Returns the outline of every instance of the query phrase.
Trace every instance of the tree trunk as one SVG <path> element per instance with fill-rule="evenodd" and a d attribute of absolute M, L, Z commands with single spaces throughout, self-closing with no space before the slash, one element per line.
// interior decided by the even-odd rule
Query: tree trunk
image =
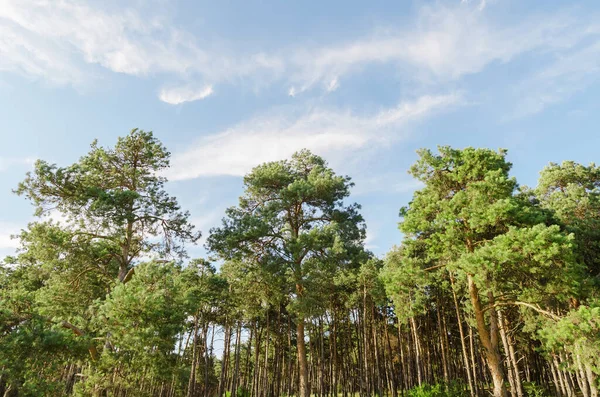
<path fill-rule="evenodd" d="M 498 335 L 497 322 L 495 310 L 491 310 L 490 321 L 490 327 L 489 332 L 485 323 L 484 311 L 481 304 L 478 289 L 470 275 L 469 274 L 468 279 L 469 292 L 476 320 L 477 328 L 480 340 L 484 350 L 487 363 L 492 379 L 494 385 L 494 389 L 493 393 L 494 397 L 507 397 L 507 392 L 504 384 L 505 378 L 501 358 L 498 348 Z M 493 305 L 493 301 L 491 298 L 489 304 Z"/>
<path fill-rule="evenodd" d="M 198 321 L 198 315 L 196 315 L 194 321 L 193 339 L 192 346 L 192 356 L 189 381 L 188 386 L 187 396 L 192 397 L 194 394 L 195 383 L 196 367 L 197 343 Z"/>
<path fill-rule="evenodd" d="M 238 321 L 238 324 L 236 334 L 235 346 L 234 350 L 235 360 L 233 378 L 231 396 L 236 396 L 237 392 L 239 376 L 240 346 L 240 340 L 242 327 L 241 326 L 241 321 Z"/>
<path fill-rule="evenodd" d="M 231 327 L 227 323 L 225 327 L 224 349 L 220 379 L 219 385 L 218 396 L 220 397 L 223 395 L 225 388 L 225 383 L 227 379 L 227 370 L 229 358 L 230 348 L 230 341 L 231 337 L 230 332 Z"/>
<path fill-rule="evenodd" d="M 308 368 L 306 348 L 305 344 L 304 325 L 304 318 L 300 316 L 297 320 L 297 350 L 298 354 L 299 374 L 299 397 L 310 397 L 310 391 L 308 381 Z"/>
<path fill-rule="evenodd" d="M 415 318 L 413 317 L 410 318 L 410 323 L 413 335 L 413 342 L 415 353 L 415 359 L 417 375 L 418 385 L 421 386 L 423 381 L 422 376 L 421 354 L 420 339 L 418 335 Z"/>
<path fill-rule="evenodd" d="M 585 364 L 585 370 L 590 387 L 590 396 L 593 397 L 598 397 L 598 389 L 596 385 L 597 380 L 597 376 L 596 375 L 592 370 L 591 366 L 589 364 Z"/>

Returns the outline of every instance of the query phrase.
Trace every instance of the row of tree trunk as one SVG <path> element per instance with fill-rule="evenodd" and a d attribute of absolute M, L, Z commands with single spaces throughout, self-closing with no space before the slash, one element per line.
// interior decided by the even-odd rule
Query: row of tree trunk
<path fill-rule="evenodd" d="M 474 323 L 456 296 L 436 298 L 435 305 L 420 314 L 401 320 L 390 306 L 375 304 L 365 289 L 361 302 L 349 308 L 339 302 L 332 302 L 331 309 L 322 314 L 305 320 L 305 338 L 307 353 L 308 388 L 314 396 L 398 396 L 415 387 L 426 384 L 453 384 L 472 396 L 488 395 L 495 383 L 487 366 L 486 352 L 477 336 Z M 197 315 L 193 320 L 193 328 L 181 335 L 175 351 L 179 366 L 184 373 L 174 373 L 171 382 L 157 381 L 142 367 L 142 381 L 134 388 L 104 389 L 101 394 L 113 396 L 185 396 L 189 397 L 232 396 L 264 397 L 290 395 L 298 395 L 300 384 L 296 321 L 282 305 L 268 307 L 260 317 L 250 319 L 225 318 L 219 323 L 205 322 Z M 518 311 L 495 311 L 500 336 L 499 347 L 502 369 L 508 382 L 507 388 L 512 397 L 525 397 L 527 385 L 534 383 L 560 397 L 598 397 L 594 372 L 577 358 L 562 352 L 551 355 L 542 355 L 534 341 L 521 331 Z M 64 367 L 63 376 L 66 395 L 71 394 L 82 369 L 74 363 Z M 11 388 L 3 384 L 0 377 L 0 395 L 11 397 Z M 120 368 L 115 368 L 113 377 L 119 376 Z"/>

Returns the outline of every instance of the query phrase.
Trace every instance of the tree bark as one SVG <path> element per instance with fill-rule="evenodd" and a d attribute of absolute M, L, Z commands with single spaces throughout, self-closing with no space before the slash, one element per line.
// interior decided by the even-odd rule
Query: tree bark
<path fill-rule="evenodd" d="M 299 397 L 310 397 L 310 391 L 308 381 L 308 368 L 306 348 L 305 343 L 304 326 L 305 326 L 303 317 L 299 316 L 297 320 L 297 346 L 299 369 Z"/>
<path fill-rule="evenodd" d="M 504 384 L 505 378 L 501 358 L 498 348 L 498 336 L 497 321 L 494 309 L 490 316 L 490 327 L 489 332 L 485 323 L 484 312 L 481 303 L 478 289 L 471 275 L 468 275 L 468 281 L 469 293 L 475 316 L 479 337 L 485 353 L 487 363 L 492 379 L 494 386 L 493 393 L 494 397 L 507 397 L 507 392 Z M 489 305 L 493 305 L 492 301 Z"/>

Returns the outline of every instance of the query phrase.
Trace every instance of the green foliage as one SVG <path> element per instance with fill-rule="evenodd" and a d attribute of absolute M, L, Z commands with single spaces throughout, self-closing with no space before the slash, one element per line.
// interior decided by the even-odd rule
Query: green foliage
<path fill-rule="evenodd" d="M 90 152 L 66 168 L 40 161 L 15 191 L 32 201 L 40 218 L 19 233 L 20 249 L 0 265 L 0 394 L 25 396 L 184 395 L 213 395 L 234 388 L 236 396 L 248 396 L 253 389 L 295 388 L 310 366 L 313 393 L 319 385 L 367 394 L 381 392 L 403 380 L 405 389 L 421 382 L 431 382 L 407 391 L 407 396 L 467 396 L 467 385 L 459 382 L 435 383 L 473 373 L 470 366 L 482 364 L 516 370 L 539 382 L 550 370 L 570 371 L 579 384 L 597 386 L 600 373 L 600 168 L 568 162 L 543 169 L 536 189 L 518 188 L 504 150 L 439 147 L 439 154 L 425 149 L 409 172 L 424 185 L 401 211 L 403 241 L 381 260 L 364 250 L 365 226 L 358 204 L 346 204 L 352 185 L 349 177 L 336 175 L 323 159 L 303 149 L 288 160 L 259 164 L 244 179 L 244 193 L 235 207 L 229 208 L 221 226 L 212 230 L 206 246 L 222 260 L 218 270 L 206 259 L 184 261 L 186 244 L 195 243 L 200 237 L 175 198 L 167 194 L 163 176 L 171 155 L 151 133 L 135 129 L 109 149 L 93 143 Z M 221 343 L 224 334 L 232 340 L 222 360 L 213 355 L 213 342 Z M 524 383 L 526 396 L 548 396 L 543 384 Z M 509 383 L 494 379 L 496 396 Z M 50 213 L 61 220 L 42 218 Z"/>
<path fill-rule="evenodd" d="M 494 395 L 499 396 L 504 393 L 505 376 L 501 364 L 498 310 L 516 306 L 554 319 L 553 311 L 566 309 L 570 299 L 580 293 L 584 273 L 574 251 L 574 237 L 564 232 L 559 225 L 553 225 L 552 212 L 539 206 L 535 199 L 517 191 L 517 181 L 509 175 L 511 164 L 505 160 L 506 152 L 469 148 L 459 150 L 441 146 L 437 155 L 426 149 L 419 151 L 420 158 L 409 172 L 425 185 L 417 191 L 409 205 L 401 209 L 400 229 L 405 235 L 402 246 L 388 254 L 382 276 L 389 294 L 396 304 L 400 318 L 414 317 L 426 308 L 438 305 L 438 297 L 448 289 L 449 282 L 454 285 L 454 293 L 468 293 L 467 298 L 470 305 L 466 310 L 473 319 L 494 383 Z M 527 315 L 522 318 L 537 327 L 540 316 Z"/>
<path fill-rule="evenodd" d="M 251 395 L 250 391 L 240 386 L 235 393 L 236 397 L 248 397 Z M 226 397 L 231 397 L 231 392 L 227 391 L 225 394 Z"/>
<path fill-rule="evenodd" d="M 54 210 L 62 215 L 77 246 L 96 245 L 101 241 L 104 246 L 103 267 L 113 261 L 117 262 L 122 280 L 137 256 L 151 252 L 184 255 L 184 243 L 197 241 L 200 235 L 188 221 L 189 213 L 181 211 L 176 199 L 168 195 L 164 189 L 166 179 L 159 174 L 169 166 L 169 153 L 150 132 L 134 129 L 127 137 L 119 138 L 114 148 L 104 148 L 93 142 L 89 153 L 70 166 L 62 167 L 40 160 L 36 162 L 35 168 L 18 187 L 15 192 L 28 198 L 36 207 L 36 215 L 43 216 Z"/>
<path fill-rule="evenodd" d="M 590 306 L 583 305 L 576 309 L 572 310 L 558 321 L 547 322 L 539 331 L 539 335 L 547 350 L 554 352 L 568 351 L 577 357 L 584 365 L 589 367 L 596 375 L 600 375 L 600 302 L 593 302 Z"/>
<path fill-rule="evenodd" d="M 403 305 L 396 305 L 396 314 L 403 321 L 420 313 L 425 309 L 428 294 L 427 287 L 430 283 L 431 278 L 431 274 L 424 271 L 423 260 L 418 257 L 411 257 L 409 251 L 408 247 L 412 246 L 411 241 L 401 247 L 393 247 L 386 256 L 383 268 L 380 273 L 381 280 L 383 281 L 388 296 L 395 302 L 403 302 Z"/>
<path fill-rule="evenodd" d="M 552 393 L 548 392 L 548 390 L 542 386 L 538 384 L 531 382 L 524 382 L 523 387 L 525 394 L 526 397 L 548 397 L 552 396 Z"/>
<path fill-rule="evenodd" d="M 542 206 L 550 210 L 556 218 L 567 231 L 574 234 L 576 238 L 577 255 L 586 266 L 589 274 L 597 284 L 600 277 L 600 168 L 593 163 L 588 166 L 584 166 L 570 161 L 566 161 L 559 165 L 552 163 L 541 172 L 539 182 L 535 193 Z"/>
<path fill-rule="evenodd" d="M 446 384 L 442 383 L 432 385 L 424 384 L 407 391 L 406 394 L 409 397 L 466 397 L 470 395 L 465 386 L 459 382 L 450 382 Z"/>
<path fill-rule="evenodd" d="M 239 205 L 228 209 L 222 226 L 212 230 L 208 242 L 210 249 L 228 260 L 234 260 L 252 270 L 261 278 L 266 275 L 286 297 L 293 293 L 302 299 L 293 300 L 290 307 L 292 311 L 308 314 L 318 307 L 321 300 L 319 291 L 329 284 L 336 272 L 352 264 L 356 257 L 362 253 L 362 243 L 365 233 L 363 220 L 358 211 L 360 207 L 356 204 L 344 206 L 343 201 L 349 194 L 349 190 L 352 185 L 348 177 L 337 176 L 326 164 L 323 159 L 305 150 L 294 154 L 291 161 L 287 160 L 267 163 L 256 167 L 244 178 L 245 192 L 239 201 Z"/>
<path fill-rule="evenodd" d="M 427 150 L 420 151 L 420 159 L 411 169 L 411 173 L 425 184 L 424 188 L 416 192 L 409 206 L 401 210 L 402 220 L 399 228 L 407 235 L 402 247 L 394 250 L 388 255 L 383 275 L 389 294 L 398 301 L 411 302 L 406 315 L 410 315 L 422 305 L 426 292 L 424 288 L 448 272 L 464 282 L 468 276 L 479 289 L 481 298 L 485 300 L 490 294 L 502 297 L 502 303 L 512 304 L 518 301 L 541 303 L 553 303 L 564 300 L 579 290 L 582 271 L 573 254 L 573 238 L 562 233 L 558 226 L 545 226 L 549 215 L 515 193 L 516 181 L 508 175 L 511 164 L 505 161 L 505 152 L 468 148 L 461 151 L 441 146 L 439 156 Z"/>
<path fill-rule="evenodd" d="M 133 388 L 141 379 L 142 374 L 138 369 L 143 368 L 146 375 L 158 380 L 169 381 L 176 368 L 176 358 L 173 351 L 178 335 L 182 330 L 186 316 L 184 301 L 183 286 L 180 267 L 172 263 L 160 264 L 149 262 L 137 266 L 135 277 L 126 284 L 118 284 L 103 302 L 99 302 L 97 321 L 100 335 L 108 335 L 99 360 L 80 389 L 84 391 L 89 387 L 101 386 L 108 389 L 125 388 Z M 120 376 L 115 378 L 112 370 L 116 365 L 122 369 Z"/>
<path fill-rule="evenodd" d="M 185 243 L 193 243 L 201 236 L 188 221 L 189 214 L 181 210 L 175 198 L 168 195 L 164 189 L 165 179 L 159 175 L 169 164 L 169 153 L 151 133 L 135 129 L 128 135 L 119 139 L 113 148 L 100 147 L 94 142 L 89 153 L 70 166 L 62 167 L 39 160 L 34 169 L 18 187 L 16 193 L 29 199 L 34 205 L 38 216 L 59 215 L 61 221 L 49 220 L 32 223 L 20 235 L 21 246 L 17 256 L 5 259 L 0 279 L 0 366 L 5 373 L 1 379 L 22 395 L 65 395 L 64 372 L 71 364 L 82 368 L 84 382 L 77 382 L 76 391 L 81 394 L 97 393 L 103 388 L 134 388 L 142 373 L 166 380 L 177 370 L 175 363 L 174 348 L 192 304 L 187 298 L 192 294 L 180 267 L 162 258 L 185 257 Z M 143 256 L 158 257 L 160 261 L 141 264 Z M 115 368 L 119 368 L 119 376 L 113 379 Z"/>
<path fill-rule="evenodd" d="M 464 254 L 457 263 L 457 271 L 472 274 L 477 284 L 485 287 L 482 292 L 490 290 L 498 295 L 503 295 L 504 300 L 511 299 L 515 301 L 551 304 L 558 301 L 565 301 L 579 290 L 579 282 L 582 276 L 580 267 L 574 258 L 572 248 L 572 236 L 565 236 L 556 225 L 550 226 L 539 224 L 532 227 L 510 227 L 506 233 L 498 236 L 472 253 Z"/>

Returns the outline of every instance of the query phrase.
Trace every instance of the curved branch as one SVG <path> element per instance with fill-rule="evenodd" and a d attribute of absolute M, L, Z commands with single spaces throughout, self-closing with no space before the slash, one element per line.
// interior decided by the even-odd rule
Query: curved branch
<path fill-rule="evenodd" d="M 501 306 L 522 306 L 527 307 L 554 320 L 557 321 L 561 320 L 561 317 L 541 308 L 537 305 L 525 302 L 517 301 L 505 301 L 503 302 L 498 302 L 491 306 L 486 307 L 484 310 L 485 311 Z"/>
<path fill-rule="evenodd" d="M 70 329 L 77 336 L 84 336 L 86 335 L 84 331 L 79 328 L 68 322 L 63 320 L 60 324 L 63 328 Z M 90 355 L 93 361 L 97 361 L 98 353 L 96 348 L 95 345 L 90 345 L 88 349 L 90 353 Z"/>

